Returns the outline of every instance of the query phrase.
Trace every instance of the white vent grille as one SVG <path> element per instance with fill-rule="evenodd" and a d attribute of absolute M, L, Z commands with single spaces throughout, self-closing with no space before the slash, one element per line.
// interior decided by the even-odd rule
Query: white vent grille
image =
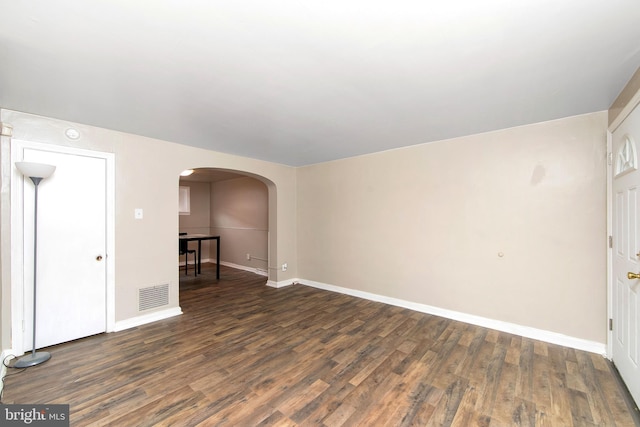
<path fill-rule="evenodd" d="M 144 288 L 139 288 L 139 311 L 142 311 L 154 308 L 163 306 L 168 305 L 169 301 L 168 302 L 169 287 L 168 283 L 161 285 Z"/>

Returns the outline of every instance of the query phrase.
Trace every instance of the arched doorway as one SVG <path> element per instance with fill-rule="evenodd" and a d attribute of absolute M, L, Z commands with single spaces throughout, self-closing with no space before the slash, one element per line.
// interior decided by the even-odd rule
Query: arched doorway
<path fill-rule="evenodd" d="M 181 208 L 179 219 L 179 232 L 193 234 L 219 235 L 221 243 L 221 265 L 253 272 L 268 277 L 276 272 L 270 267 L 269 260 L 275 259 L 276 211 L 276 187 L 273 182 L 263 177 L 243 171 L 215 168 L 194 168 L 192 174 L 180 177 L 179 182 L 181 198 L 188 197 L 188 203 Z M 202 251 L 201 256 L 203 263 L 216 262 L 215 241 L 202 241 Z M 184 264 L 185 258 L 181 256 L 181 263 Z"/>

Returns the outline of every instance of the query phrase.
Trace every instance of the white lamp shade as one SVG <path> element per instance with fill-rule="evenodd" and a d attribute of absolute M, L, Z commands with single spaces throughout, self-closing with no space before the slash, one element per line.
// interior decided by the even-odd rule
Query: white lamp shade
<path fill-rule="evenodd" d="M 16 162 L 15 164 L 18 170 L 24 175 L 28 177 L 39 178 L 47 178 L 52 175 L 56 168 L 56 166 L 46 164 L 30 162 Z"/>

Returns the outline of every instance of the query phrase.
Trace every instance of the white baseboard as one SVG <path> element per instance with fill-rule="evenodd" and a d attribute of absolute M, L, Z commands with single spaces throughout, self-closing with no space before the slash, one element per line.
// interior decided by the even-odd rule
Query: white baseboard
<path fill-rule="evenodd" d="M 296 281 L 301 284 L 321 289 L 353 296 L 369 300 L 388 304 L 471 324 L 517 335 L 550 343 L 585 351 L 600 354 L 606 357 L 606 344 L 565 335 L 558 333 L 483 317 L 454 311 L 432 306 L 389 297 L 308 280 L 301 279 Z"/>
<path fill-rule="evenodd" d="M 288 279 L 290 280 L 285 280 L 277 282 L 276 281 L 268 280 L 266 284 L 268 286 L 275 288 L 280 288 L 293 285 L 300 283 L 301 283 L 299 279 Z"/>
<path fill-rule="evenodd" d="M 268 275 L 267 271 L 260 269 L 252 267 L 245 266 L 228 262 L 222 261 L 221 260 L 220 264 L 232 268 L 250 272 L 253 273 L 263 276 L 268 276 Z M 215 261 L 209 260 L 206 261 L 215 264 Z M 205 260 L 201 261 L 205 263 Z"/>
<path fill-rule="evenodd" d="M 181 307 L 175 307 L 159 311 L 116 322 L 113 332 L 116 332 L 135 327 L 176 316 L 182 314 Z"/>

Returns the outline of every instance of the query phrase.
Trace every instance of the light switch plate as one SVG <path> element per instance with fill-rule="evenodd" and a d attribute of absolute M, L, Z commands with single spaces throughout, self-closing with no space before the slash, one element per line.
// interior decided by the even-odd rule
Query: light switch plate
<path fill-rule="evenodd" d="M 136 208 L 134 211 L 134 215 L 135 219 L 143 219 L 143 209 L 139 208 Z"/>

